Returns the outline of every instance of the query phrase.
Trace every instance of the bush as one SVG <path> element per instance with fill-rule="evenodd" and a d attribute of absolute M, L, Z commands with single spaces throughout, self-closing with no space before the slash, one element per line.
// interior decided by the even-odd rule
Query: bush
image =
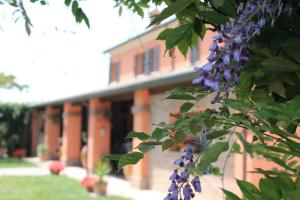
<path fill-rule="evenodd" d="M 30 124 L 31 120 L 30 109 L 28 106 L 19 104 L 0 104 L 0 144 L 5 144 L 5 146 L 8 150 L 8 154 L 11 155 L 14 150 L 19 149 L 30 149 L 30 132 L 31 134 Z"/>

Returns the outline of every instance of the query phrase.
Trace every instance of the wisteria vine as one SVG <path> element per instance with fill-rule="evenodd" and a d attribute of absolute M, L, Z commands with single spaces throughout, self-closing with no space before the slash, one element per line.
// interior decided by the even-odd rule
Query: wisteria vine
<path fill-rule="evenodd" d="M 241 2 L 238 9 L 237 16 L 230 20 L 225 25 L 221 25 L 218 33 L 214 36 L 213 41 L 209 49 L 211 53 L 207 59 L 209 61 L 202 67 L 197 67 L 195 70 L 201 74 L 198 78 L 193 80 L 193 84 L 201 84 L 206 91 L 214 91 L 218 92 L 214 100 L 215 102 L 222 98 L 221 91 L 225 91 L 225 96 L 228 97 L 230 91 L 232 91 L 235 85 L 239 83 L 240 74 L 249 59 L 249 44 L 252 39 L 260 35 L 263 27 L 268 23 L 274 24 L 275 22 L 282 13 L 286 13 L 291 14 L 292 8 L 288 6 L 284 6 L 284 3 L 280 0 L 249 0 L 247 3 Z"/>
<path fill-rule="evenodd" d="M 195 176 L 190 182 L 190 174 L 189 169 L 193 167 L 194 166 L 193 153 L 190 144 L 187 144 L 184 150 L 185 154 L 176 160 L 175 159 L 174 166 L 175 164 L 178 168 L 175 169 L 169 179 L 171 180 L 171 184 L 168 190 L 169 194 L 163 199 L 165 200 L 179 200 L 191 200 L 195 195 L 194 191 L 195 192 L 201 192 L 201 185 L 199 176 Z"/>
<path fill-rule="evenodd" d="M 273 25 L 281 14 L 284 13 L 291 15 L 292 9 L 290 6 L 284 6 L 285 4 L 280 0 L 249 0 L 247 1 L 241 1 L 238 10 L 237 15 L 224 25 L 221 25 L 217 34 L 213 37 L 213 41 L 209 49 L 211 53 L 207 59 L 209 61 L 202 67 L 197 67 L 195 70 L 201 74 L 198 78 L 193 80 L 193 84 L 201 84 L 206 91 L 215 91 L 218 93 L 213 101 L 217 101 L 224 97 L 220 93 L 225 92 L 225 97 L 228 97 L 230 92 L 239 82 L 241 72 L 249 59 L 250 41 L 254 38 L 260 35 L 263 28 L 267 23 Z M 169 179 L 171 180 L 171 184 L 168 190 L 168 194 L 163 200 L 190 200 L 195 196 L 195 192 L 201 192 L 201 185 L 199 176 L 195 176 L 190 182 L 190 170 L 194 165 L 192 150 L 190 145 L 188 144 L 184 150 L 185 154 L 176 160 L 174 163 L 178 168 L 174 170 Z"/>

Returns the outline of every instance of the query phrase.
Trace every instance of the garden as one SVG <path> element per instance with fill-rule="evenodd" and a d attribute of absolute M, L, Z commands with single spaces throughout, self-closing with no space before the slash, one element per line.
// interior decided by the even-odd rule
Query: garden
<path fill-rule="evenodd" d="M 194 46 L 210 32 L 214 33 L 209 48 L 209 54 L 204 64 L 195 68 L 199 76 L 190 82 L 194 86 L 175 88 L 170 91 L 166 99 L 184 101 L 180 108 L 180 112 L 170 116 L 176 119 L 171 123 L 159 123 L 151 134 L 133 131 L 126 136 L 140 142 L 130 153 L 122 155 L 107 155 L 109 159 L 118 161 L 118 168 L 121 169 L 126 166 L 136 164 L 150 151 L 158 146 L 164 151 L 178 145 L 184 146 L 181 156 L 169 165 L 175 168 L 169 176 L 170 186 L 166 193 L 164 200 L 186 200 L 197 199 L 202 190 L 201 176 L 212 174 L 221 177 L 224 200 L 300 200 L 300 138 L 299 134 L 300 110 L 300 0 L 208 0 L 201 1 L 191 0 L 114 0 L 121 15 L 122 9 L 126 8 L 143 17 L 144 9 L 154 5 L 158 6 L 165 5 L 163 11 L 152 17 L 149 27 L 159 25 L 174 15 L 179 22 L 177 27 L 167 28 L 158 35 L 157 39 L 165 42 L 166 51 L 171 57 L 176 47 L 185 57 L 189 48 Z M 0 197 L 8 195 L 25 195 L 33 198 L 46 199 L 77 199 L 89 198 L 88 194 L 80 184 L 61 176 L 54 175 L 45 177 L 0 177 Z M 240 192 L 225 190 L 224 177 L 227 162 L 231 154 L 240 154 L 248 161 L 254 159 L 267 163 L 269 167 L 261 165 L 246 173 L 258 175 L 259 179 L 257 183 L 252 182 L 245 177 L 235 180 Z M 84 22 L 89 28 L 89 20 L 77 0 L 65 0 L 65 5 L 69 7 L 78 23 Z M 102 177 L 109 171 L 107 166 L 99 166 L 97 180 L 86 178 L 81 183 L 89 191 L 95 190 L 95 180 L 97 184 L 106 187 Z M 201 111 L 192 115 L 189 113 L 206 97 L 210 98 L 209 106 Z M 219 158 L 221 154 L 226 155 L 223 168 L 213 165 Z M 63 167 L 56 163 L 51 173 L 58 174 Z M 9 154 L 13 155 L 12 147 L 5 143 L 1 144 Z M 25 16 L 26 31 L 30 34 L 30 21 Z M 14 141 L 15 137 L 1 133 L 0 137 Z M 195 152 L 195 144 L 201 144 L 201 151 Z M 19 143 L 12 143 L 17 148 L 22 148 Z M 8 126 L 2 126 L 0 131 L 6 130 Z M 37 1 L 44 5 L 46 1 Z M 63 196 L 51 196 L 55 194 Z"/>

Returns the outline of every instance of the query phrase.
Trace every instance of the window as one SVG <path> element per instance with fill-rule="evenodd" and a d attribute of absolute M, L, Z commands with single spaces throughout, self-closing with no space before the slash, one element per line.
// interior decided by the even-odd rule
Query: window
<path fill-rule="evenodd" d="M 159 69 L 159 63 L 160 51 L 159 46 L 157 46 L 154 48 L 148 49 L 143 53 L 142 58 L 142 65 L 143 73 L 145 74 L 149 74 L 154 71 L 158 71 Z"/>
<path fill-rule="evenodd" d="M 190 62 L 193 64 L 197 62 L 198 60 L 199 62 L 199 46 L 197 47 L 192 47 L 191 49 L 190 58 Z"/>
<path fill-rule="evenodd" d="M 151 70 L 152 54 L 152 49 L 147 49 L 143 54 L 143 70 L 144 74 L 150 74 Z"/>
<path fill-rule="evenodd" d="M 159 46 L 156 46 L 153 50 L 153 66 L 152 71 L 158 71 L 159 69 L 159 63 L 160 51 Z"/>
<path fill-rule="evenodd" d="M 119 60 L 116 64 L 115 62 L 115 81 L 119 81 L 120 77 L 120 69 L 121 65 Z"/>
<path fill-rule="evenodd" d="M 120 66 L 120 61 L 119 61 L 115 63 L 113 63 L 111 62 L 109 74 L 109 82 L 118 81 L 119 81 L 120 75 L 120 70 L 121 64 Z"/>

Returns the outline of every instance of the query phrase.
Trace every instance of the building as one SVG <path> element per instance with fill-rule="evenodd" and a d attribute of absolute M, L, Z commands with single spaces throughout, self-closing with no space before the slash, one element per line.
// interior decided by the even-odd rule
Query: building
<path fill-rule="evenodd" d="M 81 137 L 82 131 L 87 132 L 88 157 L 87 162 L 88 169 L 92 171 L 100 156 L 108 154 L 125 153 L 139 142 L 124 139 L 130 130 L 141 131 L 148 133 L 155 128 L 151 125 L 163 121 L 167 122 L 171 121 L 169 114 L 179 111 L 181 101 L 162 100 L 166 95 L 166 91 L 178 86 L 190 85 L 193 78 L 198 77 L 192 68 L 205 63 L 209 54 L 208 50 L 213 33 L 208 32 L 197 48 L 190 49 L 187 57 L 182 56 L 176 48 L 171 57 L 165 54 L 163 41 L 155 40 L 158 34 L 167 27 L 175 27 L 177 22 L 172 21 L 155 27 L 148 31 L 110 49 L 105 52 L 111 55 L 109 82 L 106 88 L 89 93 L 36 105 L 33 109 L 32 134 L 32 152 L 36 153 L 37 144 L 41 142 L 47 144 L 50 157 L 56 157 L 60 136 L 62 146 L 60 159 L 67 165 L 78 165 L 80 160 L 80 150 L 84 143 Z M 167 151 L 163 153 L 158 148 L 148 153 L 143 160 L 133 167 L 130 180 L 133 185 L 140 188 L 148 188 L 165 192 L 169 184 L 168 178 L 172 170 L 173 162 L 181 154 L 176 151 Z M 245 178 L 247 167 L 245 163 L 248 158 L 240 155 L 230 158 L 226 170 L 225 183 L 227 188 L 235 188 L 234 177 Z M 205 190 L 211 194 L 210 198 L 221 198 L 220 179 L 215 176 L 204 177 L 204 181 L 208 183 Z M 210 105 L 210 98 L 205 98 L 199 104 L 199 111 L 203 110 Z M 227 155 L 222 155 L 220 162 L 216 164 L 222 167 Z"/>

